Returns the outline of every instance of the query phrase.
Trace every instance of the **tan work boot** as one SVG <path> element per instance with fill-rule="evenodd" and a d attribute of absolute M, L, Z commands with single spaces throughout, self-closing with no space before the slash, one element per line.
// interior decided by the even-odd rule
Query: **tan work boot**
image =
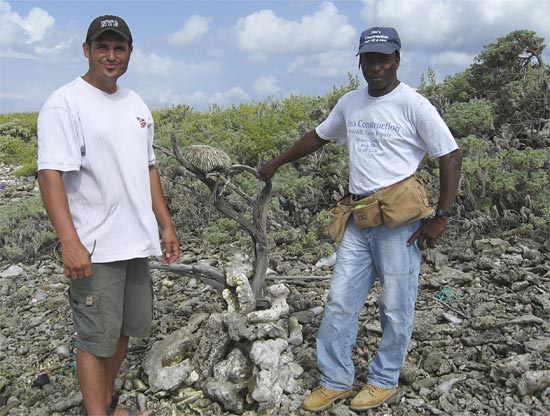
<path fill-rule="evenodd" d="M 379 406 L 386 402 L 394 396 L 397 392 L 397 388 L 386 389 L 382 389 L 372 385 L 368 384 L 352 399 L 350 405 L 350 409 L 355 410 L 364 410 L 374 408 Z"/>
<path fill-rule="evenodd" d="M 306 410 L 311 411 L 321 411 L 327 408 L 338 399 L 343 399 L 349 397 L 352 393 L 352 389 L 344 390 L 332 390 L 322 386 L 319 386 L 313 390 L 311 394 L 304 399 L 302 407 Z"/>

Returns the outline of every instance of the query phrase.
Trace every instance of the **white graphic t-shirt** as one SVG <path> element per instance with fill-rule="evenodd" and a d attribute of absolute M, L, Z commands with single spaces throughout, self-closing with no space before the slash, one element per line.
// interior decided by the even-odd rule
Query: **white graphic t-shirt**
<path fill-rule="evenodd" d="M 404 83 L 400 83 L 391 93 L 380 97 L 369 96 L 367 88 L 351 91 L 342 97 L 326 119 L 316 129 L 317 134 L 323 139 L 348 145 L 350 170 L 350 180 L 349 191 L 354 194 L 363 195 L 391 185 L 413 175 L 427 151 L 432 157 L 440 157 L 458 149 L 457 144 L 451 133 L 433 105 L 424 97 Z"/>

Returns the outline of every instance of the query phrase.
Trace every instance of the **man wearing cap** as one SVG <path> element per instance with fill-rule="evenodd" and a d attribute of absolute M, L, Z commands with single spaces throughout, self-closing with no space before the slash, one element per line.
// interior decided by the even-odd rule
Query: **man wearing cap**
<path fill-rule="evenodd" d="M 397 78 L 400 56 L 401 42 L 395 29 L 388 27 L 372 27 L 361 34 L 358 53 L 360 67 L 369 87 L 349 92 L 342 97 L 324 122 L 301 138 L 290 148 L 261 167 L 260 174 L 268 181 L 281 165 L 310 154 L 331 141 L 348 145 L 350 170 L 349 191 L 356 201 L 401 182 L 413 175 L 426 152 L 439 160 L 440 193 L 435 216 L 392 228 L 385 224 L 359 229 L 352 220 L 348 221 L 338 251 L 324 316 L 317 337 L 317 362 L 321 374 L 320 385 L 303 401 L 304 410 L 323 411 L 337 400 L 351 396 L 355 373 L 352 357 L 358 331 L 359 314 L 377 277 L 380 281 L 379 307 L 382 336 L 375 354 L 368 367 L 367 385 L 351 400 L 350 409 L 363 410 L 378 407 L 396 395 L 400 371 L 403 366 L 412 332 L 422 250 L 426 245 L 432 248 L 445 229 L 458 188 L 462 156 L 452 135 L 434 107 L 427 100 Z"/>
<path fill-rule="evenodd" d="M 150 110 L 135 92 L 118 86 L 116 80 L 126 72 L 132 50 L 132 35 L 125 21 L 120 17 L 108 15 L 93 19 L 82 47 L 89 66 L 87 73 L 52 93 L 40 111 L 38 122 L 38 180 L 46 210 L 60 240 L 65 275 L 70 278 L 69 298 L 76 332 L 77 372 L 84 405 L 81 414 L 98 415 L 130 415 L 137 414 L 117 407 L 117 398 L 113 397 L 114 383 L 127 349 L 129 337 L 148 337 L 151 330 L 153 303 L 153 293 L 148 261 L 149 256 L 161 256 L 162 262 L 171 263 L 179 257 L 179 244 L 164 198 L 153 149 L 153 122 Z M 165 250 L 161 252 L 158 224 Z"/>

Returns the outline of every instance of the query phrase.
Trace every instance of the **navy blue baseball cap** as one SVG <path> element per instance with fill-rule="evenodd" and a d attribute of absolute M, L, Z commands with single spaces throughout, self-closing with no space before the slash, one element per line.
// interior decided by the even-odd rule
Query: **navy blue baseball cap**
<path fill-rule="evenodd" d="M 385 54 L 390 54 L 401 49 L 401 44 L 399 36 L 396 30 L 391 27 L 373 27 L 366 30 L 361 34 L 359 47 L 357 55 L 364 53 L 373 52 Z"/>

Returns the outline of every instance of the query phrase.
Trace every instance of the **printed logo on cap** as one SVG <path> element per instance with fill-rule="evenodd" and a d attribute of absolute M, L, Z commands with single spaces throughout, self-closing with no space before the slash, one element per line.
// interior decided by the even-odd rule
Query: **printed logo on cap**
<path fill-rule="evenodd" d="M 364 38 L 363 42 L 366 43 L 372 43 L 370 42 L 381 43 L 388 42 L 389 36 L 385 35 L 384 36 L 380 30 L 373 30 Z"/>
<path fill-rule="evenodd" d="M 118 20 L 111 19 L 109 20 L 102 20 L 101 23 L 101 28 L 110 27 L 114 27 L 118 28 L 119 24 Z"/>

